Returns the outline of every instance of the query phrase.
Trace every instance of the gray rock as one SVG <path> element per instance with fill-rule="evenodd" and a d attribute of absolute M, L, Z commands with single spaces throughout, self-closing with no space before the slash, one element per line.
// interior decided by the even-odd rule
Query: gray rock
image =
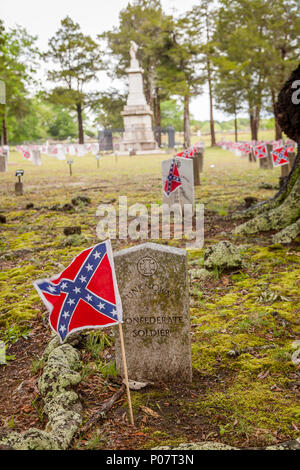
<path fill-rule="evenodd" d="M 205 280 L 212 277 L 212 273 L 206 269 L 202 268 L 202 269 L 193 270 L 191 273 L 191 277 L 192 279 L 196 279 Z"/>
<path fill-rule="evenodd" d="M 204 267 L 208 269 L 212 269 L 216 268 L 224 270 L 228 270 L 242 267 L 242 257 L 239 248 L 235 246 L 231 243 L 227 241 L 222 241 L 212 246 L 207 248 L 204 255 Z"/>
<path fill-rule="evenodd" d="M 153 450 L 186 450 L 184 451 L 193 450 L 238 450 L 240 449 L 220 443 L 211 441 L 206 441 L 208 442 L 198 442 L 181 444 L 174 446 L 163 446 L 154 448 Z"/>
<path fill-rule="evenodd" d="M 283 443 L 267 447 L 266 450 L 300 450 L 300 437 L 294 440 L 283 442 Z"/>
<path fill-rule="evenodd" d="M 59 345 L 54 337 L 47 348 L 43 357 L 47 361 L 38 385 L 41 396 L 44 401 L 44 407 L 43 411 L 48 415 L 48 422 L 45 430 L 30 428 L 22 434 L 14 432 L 4 432 L 0 433 L 0 446 L 7 446 L 16 450 L 66 450 L 82 422 L 81 413 L 81 405 L 78 399 L 76 392 L 71 388 L 79 383 L 81 379 L 81 375 L 78 371 L 81 366 L 79 353 L 69 344 Z"/>

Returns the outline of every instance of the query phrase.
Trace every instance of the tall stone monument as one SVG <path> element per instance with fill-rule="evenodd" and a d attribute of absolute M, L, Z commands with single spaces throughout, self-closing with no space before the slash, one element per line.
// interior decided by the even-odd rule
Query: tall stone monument
<path fill-rule="evenodd" d="M 120 143 L 120 152 L 128 152 L 133 151 L 142 153 L 145 152 L 149 152 L 158 148 L 152 128 L 152 116 L 153 114 L 146 100 L 143 87 L 143 72 L 136 57 L 136 54 L 138 47 L 135 42 L 131 41 L 130 55 L 131 59 L 130 67 L 127 71 L 129 78 L 129 93 L 126 105 L 122 113 L 124 121 L 124 132 L 123 139 Z"/>

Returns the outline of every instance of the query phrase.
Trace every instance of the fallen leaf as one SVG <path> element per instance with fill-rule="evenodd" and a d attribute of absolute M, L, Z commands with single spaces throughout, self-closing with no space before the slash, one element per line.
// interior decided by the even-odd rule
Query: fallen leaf
<path fill-rule="evenodd" d="M 295 431 L 299 432 L 299 430 L 297 426 L 293 421 L 292 424 L 292 425 L 295 430 Z"/>
<path fill-rule="evenodd" d="M 261 379 L 262 379 L 266 378 L 269 374 L 269 370 L 265 371 L 266 372 L 262 371 L 259 375 L 258 373 L 258 378 Z"/>
<path fill-rule="evenodd" d="M 141 410 L 148 415 L 149 415 L 155 418 L 160 418 L 160 415 L 151 409 L 147 407 L 142 405 L 141 407 L 140 405 Z"/>

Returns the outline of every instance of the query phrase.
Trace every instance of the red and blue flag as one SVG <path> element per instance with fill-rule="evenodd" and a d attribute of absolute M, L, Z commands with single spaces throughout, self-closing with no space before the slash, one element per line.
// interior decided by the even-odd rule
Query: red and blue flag
<path fill-rule="evenodd" d="M 112 250 L 110 240 L 108 240 L 81 252 L 62 273 L 49 279 L 38 280 L 33 283 L 50 314 L 49 318 L 50 326 L 59 336 L 62 344 L 70 333 L 84 329 L 108 327 L 122 322 L 122 306 L 115 274 Z"/>
<path fill-rule="evenodd" d="M 181 186 L 182 186 L 182 182 L 180 177 L 175 158 L 173 158 L 172 161 L 167 179 L 164 186 L 164 191 L 167 197 L 168 197 Z"/>
<path fill-rule="evenodd" d="M 185 150 L 176 154 L 176 157 L 187 158 L 193 158 L 193 157 L 197 151 L 197 147 L 195 146 L 196 147 L 192 147 Z"/>
<path fill-rule="evenodd" d="M 254 153 L 255 157 L 259 159 L 268 157 L 268 152 L 266 144 L 261 144 L 254 147 Z"/>
<path fill-rule="evenodd" d="M 289 163 L 289 159 L 287 147 L 285 146 L 283 147 L 279 147 L 272 151 L 272 159 L 274 167 L 282 166 Z"/>

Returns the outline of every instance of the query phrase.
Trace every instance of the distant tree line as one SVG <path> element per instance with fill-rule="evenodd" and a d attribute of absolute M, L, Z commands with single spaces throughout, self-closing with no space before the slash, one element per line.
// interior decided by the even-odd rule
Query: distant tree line
<path fill-rule="evenodd" d="M 126 100 L 126 93 L 112 88 L 104 91 L 90 90 L 101 71 L 113 79 L 117 78 L 126 80 L 126 70 L 129 65 L 129 44 L 131 39 L 139 45 L 138 58 L 144 71 L 144 87 L 147 100 L 153 112 L 155 126 L 171 125 L 184 132 L 184 145 L 189 146 L 191 142 L 191 128 L 198 128 L 190 113 L 190 101 L 203 92 L 204 86 L 209 92 L 209 129 L 212 147 L 216 144 L 214 110 L 219 109 L 232 118 L 237 140 L 241 113 L 248 114 L 252 140 L 257 140 L 262 117 L 266 114 L 273 114 L 275 137 L 280 139 L 282 132 L 273 112 L 279 90 L 299 61 L 300 44 L 299 39 L 300 21 L 298 0 L 204 0 L 179 17 L 165 13 L 159 0 L 133 0 L 120 12 L 118 26 L 93 38 L 83 33 L 79 24 L 67 17 L 62 20 L 60 27 L 53 37 L 49 39 L 48 50 L 44 52 L 37 50 L 36 39 L 20 26 L 6 30 L 4 24 L 0 19 L 0 80 L 5 80 L 7 92 L 7 106 L 0 106 L 1 136 L 3 143 L 38 140 L 50 137 L 57 139 L 76 138 L 83 144 L 85 134 L 91 135 L 96 132 L 85 122 L 93 117 L 94 130 L 98 124 L 107 127 L 123 127 L 121 112 Z M 37 94 L 36 71 L 42 62 L 47 69 L 47 82 Z"/>

